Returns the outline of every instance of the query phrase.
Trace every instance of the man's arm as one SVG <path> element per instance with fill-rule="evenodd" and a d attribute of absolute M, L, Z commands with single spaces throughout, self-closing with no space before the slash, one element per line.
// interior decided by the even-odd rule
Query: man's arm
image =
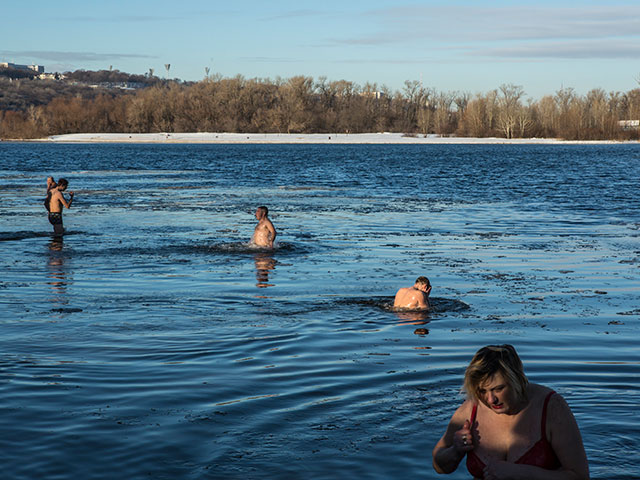
<path fill-rule="evenodd" d="M 417 304 L 417 308 L 422 308 L 420 309 L 429 308 L 429 304 L 426 296 L 423 292 L 419 292 L 413 296 Z"/>
<path fill-rule="evenodd" d="M 64 196 L 60 191 L 59 193 L 60 197 L 60 201 L 68 210 L 71 206 L 71 204 L 73 200 L 74 193 L 72 192 L 70 192 L 70 198 L 68 202 L 66 200 Z"/>
<path fill-rule="evenodd" d="M 268 234 L 268 238 L 269 236 L 271 246 L 273 246 L 277 233 L 271 221 L 266 222 L 266 227 L 269 233 Z"/>
<path fill-rule="evenodd" d="M 417 304 L 416 308 L 420 308 L 425 309 L 430 308 L 430 306 L 428 298 L 429 294 L 419 290 L 414 292 L 413 297 L 413 301 Z M 431 287 L 426 291 L 430 293 Z"/>
<path fill-rule="evenodd" d="M 418 308 L 431 308 L 431 305 L 429 303 L 429 295 L 431 292 L 431 286 L 430 284 L 428 289 L 424 292 L 420 291 L 417 296 L 418 298 Z"/>

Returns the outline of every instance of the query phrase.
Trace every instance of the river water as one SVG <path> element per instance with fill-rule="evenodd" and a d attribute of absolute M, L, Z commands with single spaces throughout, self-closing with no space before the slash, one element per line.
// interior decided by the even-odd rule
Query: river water
<path fill-rule="evenodd" d="M 550 386 L 565 397 L 579 423 L 594 480 L 639 478 L 640 398 L 640 145 L 102 145 L 0 144 L 0 461 L 5 479 L 72 479 L 435 478 L 430 453 L 459 402 L 463 371 L 476 349 L 491 343 L 513 343 L 531 381 Z M 77 197 L 64 217 L 67 234 L 62 241 L 53 237 L 43 204 L 46 176 L 66 177 Z M 428 314 L 400 314 L 388 308 L 397 288 L 411 285 L 419 274 L 431 278 L 434 309 Z M 274 252 L 250 248 L 256 206 L 267 205 L 279 236 Z M 444 478 L 468 479 L 465 467 Z"/>

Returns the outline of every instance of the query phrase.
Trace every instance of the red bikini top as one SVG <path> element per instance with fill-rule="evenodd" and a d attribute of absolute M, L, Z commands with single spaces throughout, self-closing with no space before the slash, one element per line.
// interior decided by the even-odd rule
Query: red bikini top
<path fill-rule="evenodd" d="M 556 392 L 552 391 L 545 398 L 543 407 L 541 423 L 541 438 L 526 452 L 514 463 L 536 466 L 548 470 L 556 470 L 562 466 L 556 455 L 551 444 L 547 439 L 546 434 L 546 423 L 547 407 L 550 397 Z M 467 458 L 466 463 L 469 473 L 476 478 L 483 478 L 484 463 L 472 450 L 467 453 Z M 475 421 L 477 410 L 477 404 L 474 404 L 472 412 L 470 422 L 471 426 Z"/>

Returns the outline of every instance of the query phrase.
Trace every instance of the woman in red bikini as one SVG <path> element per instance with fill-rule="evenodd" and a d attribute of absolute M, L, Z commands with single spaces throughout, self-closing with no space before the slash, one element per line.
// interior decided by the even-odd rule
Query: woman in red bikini
<path fill-rule="evenodd" d="M 588 464 L 580 432 L 570 408 L 560 395 L 546 387 L 528 382 L 520 359 L 512 345 L 486 346 L 477 352 L 466 370 L 464 384 L 468 399 L 454 412 L 446 431 L 433 450 L 433 467 L 439 473 L 453 473 L 465 456 L 468 471 L 475 479 L 492 480 L 512 479 L 543 480 L 565 479 L 580 480 L 589 478 Z"/>

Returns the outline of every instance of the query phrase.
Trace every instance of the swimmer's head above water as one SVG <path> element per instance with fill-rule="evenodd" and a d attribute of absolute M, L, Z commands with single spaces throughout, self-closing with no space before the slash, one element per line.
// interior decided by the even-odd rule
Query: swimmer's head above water
<path fill-rule="evenodd" d="M 426 290 L 431 286 L 430 282 L 428 278 L 424 276 L 420 276 L 416 279 L 415 284 L 415 286 L 418 286 L 423 287 L 423 285 Z"/>
<path fill-rule="evenodd" d="M 256 210 L 255 215 L 256 219 L 260 220 L 268 216 L 268 208 L 265 206 L 258 206 Z"/>

